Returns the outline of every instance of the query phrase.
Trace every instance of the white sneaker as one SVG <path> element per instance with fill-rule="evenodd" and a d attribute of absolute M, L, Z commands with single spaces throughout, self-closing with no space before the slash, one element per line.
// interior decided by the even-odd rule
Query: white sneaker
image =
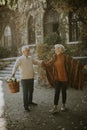
<path fill-rule="evenodd" d="M 57 106 L 53 106 L 55 107 L 51 110 L 49 112 L 53 114 L 58 113 L 58 109 Z"/>
<path fill-rule="evenodd" d="M 62 105 L 61 110 L 62 111 L 66 111 L 66 109 L 65 105 Z"/>

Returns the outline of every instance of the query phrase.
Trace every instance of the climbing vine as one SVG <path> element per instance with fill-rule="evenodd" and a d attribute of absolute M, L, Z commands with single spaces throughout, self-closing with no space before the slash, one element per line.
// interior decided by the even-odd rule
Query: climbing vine
<path fill-rule="evenodd" d="M 10 8 L 11 9 L 16 9 L 17 8 L 17 4 L 18 0 L 0 0 L 0 6 L 6 6 Z"/>

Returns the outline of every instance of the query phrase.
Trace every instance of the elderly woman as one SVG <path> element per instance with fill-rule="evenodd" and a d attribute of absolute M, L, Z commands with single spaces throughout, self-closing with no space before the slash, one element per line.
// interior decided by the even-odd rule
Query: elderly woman
<path fill-rule="evenodd" d="M 55 90 L 54 101 L 54 107 L 52 111 L 50 111 L 54 113 L 58 112 L 58 105 L 60 93 L 60 90 L 62 90 L 62 105 L 61 110 L 64 111 L 66 110 L 66 105 L 67 93 L 66 89 L 67 91 L 67 84 L 71 85 L 71 87 L 75 87 L 77 90 L 78 88 L 82 89 L 82 82 L 83 80 L 82 75 L 82 71 L 83 65 L 79 64 L 80 63 L 76 60 L 65 54 L 65 48 L 62 44 L 59 44 L 55 45 L 55 54 L 51 60 L 47 63 L 43 62 L 43 67 L 45 68 L 48 80 L 51 85 L 54 86 Z"/>

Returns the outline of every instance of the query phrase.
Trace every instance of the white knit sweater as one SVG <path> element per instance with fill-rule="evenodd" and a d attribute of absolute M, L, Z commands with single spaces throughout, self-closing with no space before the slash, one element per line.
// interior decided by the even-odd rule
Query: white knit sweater
<path fill-rule="evenodd" d="M 33 64 L 37 64 L 40 65 L 41 63 L 41 61 L 37 60 L 33 60 L 31 56 L 25 57 L 27 56 L 23 55 L 19 57 L 16 61 L 12 71 L 12 74 L 15 74 L 19 67 L 20 74 L 20 78 L 23 79 L 30 79 L 34 78 L 34 71 Z"/>

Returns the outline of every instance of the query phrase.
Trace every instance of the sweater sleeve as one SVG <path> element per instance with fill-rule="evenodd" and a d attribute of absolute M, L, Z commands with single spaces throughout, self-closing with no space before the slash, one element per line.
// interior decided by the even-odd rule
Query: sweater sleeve
<path fill-rule="evenodd" d="M 34 59 L 32 59 L 34 65 L 42 65 L 42 60 Z"/>
<path fill-rule="evenodd" d="M 19 58 L 16 60 L 16 61 L 12 71 L 12 74 L 15 74 L 19 67 L 21 62 Z"/>

